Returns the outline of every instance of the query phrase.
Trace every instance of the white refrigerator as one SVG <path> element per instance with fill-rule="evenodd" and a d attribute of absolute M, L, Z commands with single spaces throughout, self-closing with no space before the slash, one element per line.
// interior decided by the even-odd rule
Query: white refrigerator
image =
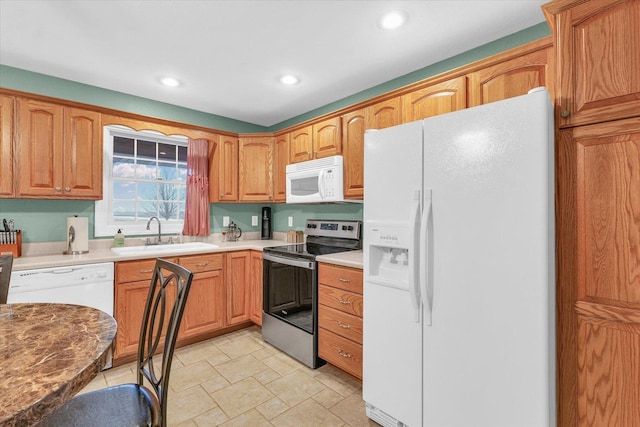
<path fill-rule="evenodd" d="M 369 417 L 383 426 L 474 427 L 555 426 L 555 330 L 554 173 L 553 114 L 549 93 L 542 87 L 521 96 L 390 128 L 368 131 L 365 136 L 363 397 Z"/>

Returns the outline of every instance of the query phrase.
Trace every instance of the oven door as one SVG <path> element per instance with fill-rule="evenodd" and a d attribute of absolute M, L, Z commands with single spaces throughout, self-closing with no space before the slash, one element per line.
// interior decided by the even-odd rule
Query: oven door
<path fill-rule="evenodd" d="M 300 258 L 299 259 L 278 256 L 271 253 L 263 253 L 263 309 L 265 313 L 290 324 L 310 334 L 315 334 L 317 327 L 314 314 L 317 309 L 317 275 L 316 262 Z"/>

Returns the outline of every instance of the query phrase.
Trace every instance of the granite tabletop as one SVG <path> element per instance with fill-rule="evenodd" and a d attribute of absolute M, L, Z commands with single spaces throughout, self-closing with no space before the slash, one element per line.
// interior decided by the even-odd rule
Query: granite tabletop
<path fill-rule="evenodd" d="M 114 319 L 106 313 L 89 307 L 63 304 L 24 304 L 0 304 L 0 426 L 19 426 L 32 425 L 70 399 L 93 379 L 105 365 L 108 353 L 117 331 L 117 325 Z"/>

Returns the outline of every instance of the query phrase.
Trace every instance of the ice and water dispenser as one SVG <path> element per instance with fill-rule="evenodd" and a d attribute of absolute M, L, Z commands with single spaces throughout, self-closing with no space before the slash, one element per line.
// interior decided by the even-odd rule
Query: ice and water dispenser
<path fill-rule="evenodd" d="M 378 284 L 408 290 L 412 266 L 410 262 L 410 249 L 413 239 L 406 225 L 386 223 L 370 223 L 366 225 L 369 229 L 367 245 L 369 253 L 368 259 L 369 265 L 369 280 Z"/>

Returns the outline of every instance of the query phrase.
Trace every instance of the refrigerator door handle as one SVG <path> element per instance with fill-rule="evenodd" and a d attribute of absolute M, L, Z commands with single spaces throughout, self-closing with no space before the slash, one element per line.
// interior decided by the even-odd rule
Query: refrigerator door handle
<path fill-rule="evenodd" d="M 422 287 L 421 292 L 423 297 L 424 315 L 424 324 L 431 327 L 432 321 L 432 299 L 430 293 L 432 289 L 431 277 L 433 277 L 432 272 L 428 270 L 433 267 L 432 258 L 433 260 L 433 246 L 431 241 L 433 237 L 432 202 L 432 190 L 424 190 L 424 197 L 425 203 L 420 226 L 420 283 Z"/>
<path fill-rule="evenodd" d="M 419 258 L 419 250 L 420 244 L 419 233 L 417 229 L 420 225 L 419 222 L 421 202 L 421 194 L 420 190 L 414 190 L 414 199 L 415 205 L 412 211 L 410 222 L 412 228 L 410 235 L 413 236 L 412 245 L 409 251 L 410 275 L 409 292 L 414 313 L 414 322 L 419 323 L 420 319 L 420 291 Z"/>

